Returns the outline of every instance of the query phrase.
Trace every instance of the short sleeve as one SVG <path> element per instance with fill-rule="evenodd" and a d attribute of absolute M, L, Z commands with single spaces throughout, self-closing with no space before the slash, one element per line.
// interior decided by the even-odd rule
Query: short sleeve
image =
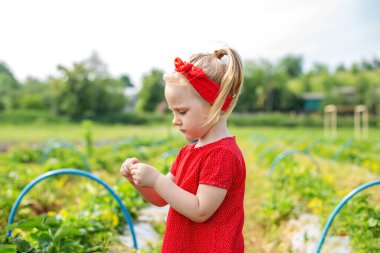
<path fill-rule="evenodd" d="M 182 148 L 176 157 L 169 171 L 172 175 L 176 176 L 177 170 L 181 155 L 183 149 Z"/>
<path fill-rule="evenodd" d="M 232 151 L 225 148 L 217 148 L 208 154 L 202 163 L 201 168 L 199 179 L 199 184 L 204 184 L 218 187 L 223 188 L 229 190 L 233 183 L 235 178 L 236 173 L 239 169 L 239 162 L 237 157 Z"/>

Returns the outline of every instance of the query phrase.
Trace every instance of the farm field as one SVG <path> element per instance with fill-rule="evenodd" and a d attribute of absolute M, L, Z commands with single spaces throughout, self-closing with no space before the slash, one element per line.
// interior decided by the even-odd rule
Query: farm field
<path fill-rule="evenodd" d="M 370 129 L 368 140 L 353 140 L 353 129 L 338 129 L 338 137 L 331 140 L 323 136 L 323 130 L 316 128 L 281 128 L 231 127 L 231 134 L 235 135 L 246 159 L 247 173 L 245 204 L 245 223 L 244 232 L 246 252 L 315 252 L 323 228 L 337 204 L 351 191 L 360 185 L 380 179 L 380 129 Z M 141 208 L 148 206 L 120 174 L 118 169 L 125 158 L 134 156 L 166 173 L 180 148 L 187 144 L 172 126 L 146 126 L 100 125 L 87 122 L 82 124 L 48 125 L 0 125 L 0 215 L 0 235 L 6 235 L 8 217 L 14 202 L 24 187 L 32 180 L 45 172 L 65 168 L 74 168 L 90 172 L 103 180 L 116 192 L 130 212 L 133 220 L 137 220 Z M 104 188 L 85 178 L 68 175 L 62 175 L 46 179 L 38 184 L 23 198 L 14 220 L 12 239 L 0 236 L 0 252 L 25 252 L 33 247 L 36 252 L 124 252 L 126 247 L 118 238 L 119 234 L 128 233 L 124 216 L 118 204 Z M 341 209 L 331 226 L 321 252 L 335 252 L 338 248 L 345 252 L 380 252 L 380 185 L 375 185 L 357 194 Z M 165 223 L 153 221 L 152 225 L 161 236 Z M 150 245 L 146 252 L 160 252 L 159 243 Z"/>

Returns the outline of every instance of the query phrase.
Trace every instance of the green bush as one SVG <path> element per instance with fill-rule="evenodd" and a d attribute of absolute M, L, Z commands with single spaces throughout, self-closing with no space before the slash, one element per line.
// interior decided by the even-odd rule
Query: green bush
<path fill-rule="evenodd" d="M 42 123 L 64 123 L 69 122 L 69 119 L 65 117 L 53 115 L 51 112 L 42 110 L 11 110 L 13 111 L 8 111 L 0 112 L 0 122 L 4 123 L 15 124 L 21 124 Z"/>

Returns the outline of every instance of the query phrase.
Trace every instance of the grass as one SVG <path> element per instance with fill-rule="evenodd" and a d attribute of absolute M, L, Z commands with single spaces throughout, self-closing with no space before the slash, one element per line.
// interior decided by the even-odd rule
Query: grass
<path fill-rule="evenodd" d="M 284 148 L 301 147 L 304 143 L 310 143 L 319 138 L 323 138 L 323 129 L 313 128 L 285 128 L 279 127 L 275 128 L 263 127 L 231 127 L 230 132 L 235 135 L 246 159 L 247 173 L 245 203 L 245 212 L 246 218 L 244 233 L 247 252 L 289 252 L 290 241 L 290 235 L 285 235 L 288 225 L 286 221 L 282 221 L 279 225 L 269 224 L 264 225 L 259 216 L 265 194 L 271 190 L 271 180 L 268 176 L 268 169 L 273 158 L 268 154 L 268 160 L 257 161 L 264 148 L 280 144 Z M 39 123 L 30 125 L 21 124 L 17 125 L 0 125 L 0 145 L 6 148 L 21 145 L 41 144 L 49 138 L 57 138 L 84 146 L 84 128 L 79 124 L 64 123 L 60 124 Z M 315 156 L 320 164 L 322 173 L 331 177 L 332 182 L 340 187 L 339 195 L 331 197 L 339 200 L 353 188 L 365 182 L 378 178 L 379 176 L 369 172 L 364 168 L 347 161 L 334 162 L 326 157 Z M 92 129 L 93 142 L 100 144 L 104 142 L 114 142 L 132 136 L 139 136 L 155 138 L 165 137 L 169 135 L 176 136 L 182 136 L 174 128 L 168 124 L 160 126 L 138 126 L 93 124 Z M 347 139 L 353 138 L 354 130 L 349 128 L 338 129 L 338 137 L 341 144 Z M 370 129 L 370 140 L 380 142 L 380 129 Z M 114 179 L 118 178 L 116 165 L 114 170 L 101 172 L 105 178 L 110 177 Z M 326 219 L 333 209 L 331 208 L 324 212 L 321 219 Z M 379 197 L 372 197 L 372 203 L 380 202 Z M 271 155 L 276 156 L 282 149 L 276 149 Z M 378 189 L 369 190 L 376 196 Z M 302 160 L 303 164 L 308 165 L 307 161 Z M 38 168 L 37 164 L 34 168 Z"/>
<path fill-rule="evenodd" d="M 69 141 L 80 141 L 84 131 L 80 124 L 68 123 L 55 124 L 43 123 L 35 124 L 0 124 L 0 144 L 43 142 L 50 138 L 57 138 Z M 167 124 L 154 126 L 139 126 L 116 124 L 112 125 L 98 124 L 94 124 L 92 129 L 93 133 L 94 141 L 116 140 L 130 136 L 145 136 L 148 134 L 153 135 L 156 137 L 168 135 L 179 135 L 173 126 L 168 122 Z M 289 139 L 297 137 L 314 139 L 323 137 L 323 129 L 317 128 L 296 127 L 294 128 L 278 127 L 274 128 L 268 127 L 252 127 L 246 126 L 242 127 L 232 126 L 230 130 L 232 134 L 238 133 L 238 137 L 242 139 L 254 136 L 266 136 L 274 138 L 278 138 L 278 140 Z M 338 138 L 346 139 L 354 137 L 354 131 L 350 128 L 342 128 L 338 130 Z M 380 139 L 380 128 L 370 128 L 369 133 L 371 139 Z"/>
<path fill-rule="evenodd" d="M 31 143 L 41 143 L 50 138 L 55 138 L 75 142 L 81 141 L 84 134 L 84 128 L 79 124 L 68 123 L 60 124 L 54 124 L 42 123 L 44 124 L 24 125 L 0 125 L 0 144 Z M 152 126 L 135 126 L 116 124 L 118 125 L 112 125 L 94 124 L 92 128 L 94 141 L 114 141 L 131 136 L 142 136 L 147 134 L 145 133 L 152 133 Z M 159 126 L 154 128 L 154 136 L 160 136 L 174 134 L 175 129 L 169 126 Z"/>

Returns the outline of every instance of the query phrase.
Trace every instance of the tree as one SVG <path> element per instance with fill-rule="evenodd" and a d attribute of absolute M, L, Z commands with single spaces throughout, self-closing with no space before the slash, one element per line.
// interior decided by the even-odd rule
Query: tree
<path fill-rule="evenodd" d="M 53 93 L 56 95 L 55 100 L 57 104 L 55 107 L 57 114 L 61 114 L 68 115 L 72 118 L 89 117 L 95 116 L 94 107 L 96 102 L 96 97 L 97 89 L 91 85 L 91 81 L 89 79 L 90 72 L 83 63 L 75 63 L 72 70 L 61 65 L 60 64 L 57 68 L 61 73 L 63 77 L 51 81 L 51 83 L 56 92 Z"/>
<path fill-rule="evenodd" d="M 15 77 L 14 76 L 12 72 L 9 68 L 6 63 L 0 60 L 0 73 L 4 73 L 9 76 L 9 77 L 17 82 Z"/>
<path fill-rule="evenodd" d="M 311 71 L 314 75 L 318 75 L 328 73 L 329 71 L 329 70 L 328 66 L 322 63 L 314 63 L 314 64 Z"/>
<path fill-rule="evenodd" d="M 24 83 L 21 86 L 18 99 L 20 108 L 29 109 L 50 109 L 50 101 L 51 101 L 48 87 L 46 82 L 43 82 L 37 79 L 32 77 L 28 77 Z"/>
<path fill-rule="evenodd" d="M 272 103 L 271 110 L 276 111 L 288 111 L 292 110 L 297 109 L 299 101 L 297 99 L 296 95 L 287 88 L 288 75 L 282 72 L 278 72 L 273 75 L 272 79 L 273 84 L 271 92 Z"/>
<path fill-rule="evenodd" d="M 375 85 L 371 85 L 368 90 L 366 98 L 365 103 L 368 107 L 369 111 L 377 115 L 380 113 L 380 103 L 377 101 L 380 101 L 380 87 Z"/>
<path fill-rule="evenodd" d="M 122 75 L 120 78 L 120 79 L 123 83 L 125 88 L 133 88 L 134 86 L 134 85 L 131 81 L 128 75 Z"/>
<path fill-rule="evenodd" d="M 18 91 L 20 87 L 20 85 L 9 68 L 8 67 L 5 62 L 0 61 L 0 110 L 10 110 L 16 107 L 17 107 L 17 99 L 16 99 Z"/>
<path fill-rule="evenodd" d="M 116 114 L 121 112 L 125 107 L 128 101 L 127 97 L 124 94 L 125 87 L 123 82 L 119 79 L 106 78 L 104 79 L 100 79 L 96 80 L 95 84 L 98 88 L 97 98 L 98 102 L 95 105 L 95 113 L 96 117 L 102 117 L 107 114 Z"/>
<path fill-rule="evenodd" d="M 99 78 L 106 78 L 110 76 L 107 65 L 105 64 L 96 51 L 95 51 L 90 55 L 91 56 L 83 61 L 83 66 L 84 64 L 85 68 L 89 70 L 89 79 L 92 80 Z"/>
<path fill-rule="evenodd" d="M 311 92 L 312 90 L 312 86 L 311 81 L 312 73 L 310 72 L 307 73 L 301 76 L 302 90 L 304 92 Z"/>
<path fill-rule="evenodd" d="M 56 78 L 51 78 L 49 81 L 51 88 L 53 107 L 55 113 L 67 115 L 73 119 L 94 118 L 98 118 L 110 113 L 118 113 L 125 107 L 127 100 L 124 94 L 124 83 L 120 80 L 116 80 L 109 77 L 105 70 L 105 65 L 98 59 L 74 64 L 72 69 L 62 66 L 57 67 L 63 76 Z"/>
<path fill-rule="evenodd" d="M 279 66 L 280 70 L 288 74 L 289 77 L 294 78 L 299 76 L 302 75 L 303 71 L 303 60 L 302 56 L 292 55 L 287 55 L 280 60 Z"/>
<path fill-rule="evenodd" d="M 254 79 L 258 76 L 255 72 L 255 68 L 254 63 L 253 61 L 248 61 L 244 63 L 244 81 L 241 93 L 239 97 L 238 101 L 236 105 L 235 111 L 240 112 L 252 112 L 256 110 L 257 106 L 257 84 Z"/>
<path fill-rule="evenodd" d="M 141 89 L 138 95 L 138 101 L 135 108 L 139 111 L 150 112 L 156 111 L 158 105 L 165 100 L 164 95 L 164 90 L 163 71 L 156 69 L 152 69 L 151 72 L 143 77 L 143 84 Z"/>
<path fill-rule="evenodd" d="M 380 59 L 379 59 L 375 57 L 373 60 L 373 65 L 375 69 L 380 69 Z"/>
<path fill-rule="evenodd" d="M 375 66 L 372 64 L 373 63 L 365 60 L 364 59 L 361 63 L 361 69 L 364 71 L 372 70 L 375 69 Z"/>
<path fill-rule="evenodd" d="M 295 109 L 297 106 L 298 101 L 295 95 L 287 87 L 287 82 L 290 76 L 278 65 L 274 65 L 268 61 L 264 60 L 261 60 L 256 62 L 252 61 L 248 61 L 244 63 L 244 81 L 242 93 L 239 98 L 238 103 L 236 107 L 236 111 L 243 112 L 252 112 L 262 110 L 270 112 L 275 110 L 278 111 L 283 111 Z"/>
<path fill-rule="evenodd" d="M 363 74 L 359 74 L 359 76 L 357 79 L 357 86 L 356 99 L 355 99 L 357 104 L 367 104 L 367 98 L 371 97 L 369 96 L 371 95 L 367 93 L 370 91 L 370 85 L 369 81 Z"/>
<path fill-rule="evenodd" d="M 353 63 L 350 68 L 351 73 L 354 74 L 358 74 L 361 70 L 359 64 L 355 63 Z"/>
<path fill-rule="evenodd" d="M 339 64 L 337 68 L 336 67 L 336 72 L 345 72 L 346 70 L 346 68 L 344 64 Z"/>

